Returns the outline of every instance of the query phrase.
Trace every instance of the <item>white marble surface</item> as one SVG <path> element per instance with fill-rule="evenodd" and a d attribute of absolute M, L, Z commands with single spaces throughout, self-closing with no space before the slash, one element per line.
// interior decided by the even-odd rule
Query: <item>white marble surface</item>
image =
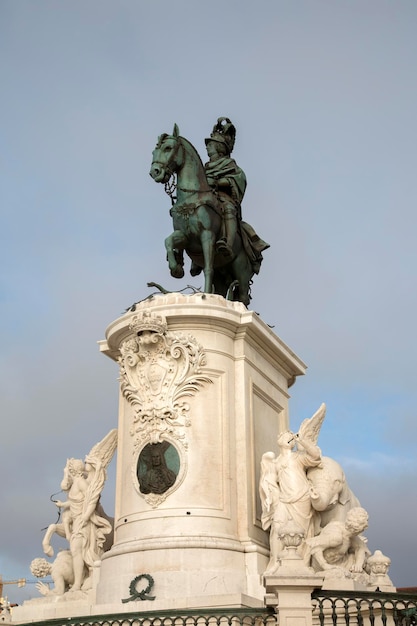
<path fill-rule="evenodd" d="M 278 558 L 271 574 L 263 578 L 269 559 L 269 535 L 262 529 L 259 490 L 261 456 L 289 426 L 289 388 L 297 376 L 305 374 L 305 365 L 258 316 L 239 303 L 228 302 L 218 295 L 196 294 L 189 296 L 174 294 L 156 296 L 142 302 L 109 326 L 99 349 L 120 365 L 120 388 L 114 544 L 90 569 L 91 588 L 37 598 L 13 610 L 13 623 L 68 617 L 188 608 L 255 607 L 280 605 L 280 623 L 311 624 L 311 590 L 322 585 L 326 574 L 315 572 L 291 546 Z M 346 510 L 357 503 L 348 489 L 341 467 L 310 471 L 318 474 L 309 482 L 318 520 L 328 523 L 323 514 L 330 509 L 333 521 L 338 504 L 345 520 Z M 383 585 L 386 590 L 395 590 L 387 574 L 390 560 L 379 553 L 367 584 L 368 590 Z M 132 582 L 141 574 L 151 575 L 153 582 L 144 599 L 121 602 L 131 596 Z M 340 580 L 330 579 L 323 585 L 328 588 L 341 588 Z M 148 579 L 141 578 L 134 589 L 139 593 L 146 588 Z M 358 588 L 358 581 L 344 579 L 342 588 Z M 139 458 L 142 464 L 141 484 L 137 472 Z M 175 454 L 167 461 L 167 450 Z"/>
<path fill-rule="evenodd" d="M 260 523 L 260 504 L 258 500 L 259 461 L 266 444 L 275 441 L 277 431 L 288 427 L 288 387 L 296 376 L 304 373 L 305 366 L 256 314 L 247 310 L 241 303 L 228 302 L 218 295 L 197 294 L 190 296 L 169 293 L 138 303 L 135 311 L 128 313 L 111 324 L 100 347 L 103 352 L 115 360 L 122 356 L 122 379 L 129 388 L 120 394 L 119 436 L 114 547 L 103 558 L 96 602 L 118 602 L 127 596 L 130 582 L 140 573 L 152 574 L 154 581 L 155 607 L 169 598 L 245 594 L 261 601 L 265 593 L 260 580 L 268 559 L 268 538 Z M 151 440 L 167 441 L 177 449 L 181 467 L 175 484 L 161 497 L 150 498 L 140 492 L 136 474 L 137 461 L 142 448 Z M 185 368 L 185 375 L 190 377 L 190 394 L 185 399 L 188 405 L 186 412 L 177 411 L 177 424 L 161 425 L 160 415 L 173 411 L 174 403 L 164 371 L 177 367 L 165 356 L 158 356 L 151 342 L 153 336 L 156 345 L 183 345 L 183 350 L 192 352 L 194 360 L 200 359 L 198 370 Z M 152 365 L 152 380 L 148 379 L 146 403 L 159 407 L 151 419 L 137 405 L 137 399 L 142 397 L 147 358 Z M 199 376 L 202 381 L 191 388 L 192 384 Z M 141 342 L 135 344 L 138 331 Z M 136 427 L 139 420 L 141 433 Z"/>

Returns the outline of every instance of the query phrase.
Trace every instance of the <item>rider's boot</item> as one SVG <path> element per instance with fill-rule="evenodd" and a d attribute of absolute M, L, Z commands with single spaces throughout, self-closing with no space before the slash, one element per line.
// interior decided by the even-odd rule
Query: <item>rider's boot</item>
<path fill-rule="evenodd" d="M 224 237 L 216 242 L 216 247 L 218 252 L 229 259 L 233 259 L 233 249 L 232 249 L 236 234 L 237 228 L 237 222 L 235 216 L 226 214 L 224 217 L 225 237 Z"/>

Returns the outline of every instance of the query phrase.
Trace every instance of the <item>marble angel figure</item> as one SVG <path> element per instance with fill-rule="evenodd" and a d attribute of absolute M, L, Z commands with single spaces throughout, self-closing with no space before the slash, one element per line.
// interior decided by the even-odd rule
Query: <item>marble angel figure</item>
<path fill-rule="evenodd" d="M 43 542 L 44 551 L 51 556 L 53 552 L 49 542 L 53 532 L 65 537 L 68 541 L 73 564 L 74 581 L 69 591 L 84 590 L 88 588 L 94 562 L 100 559 L 102 555 L 106 538 L 112 531 L 112 525 L 104 513 L 99 500 L 107 475 L 106 469 L 112 459 L 117 443 L 117 430 L 113 429 L 102 440 L 94 446 L 83 462 L 79 459 L 68 459 L 64 472 L 64 477 L 61 483 L 61 488 L 68 493 L 66 501 L 55 501 L 62 512 L 62 524 L 51 525 L 48 529 Z"/>
<path fill-rule="evenodd" d="M 262 506 L 262 526 L 264 530 L 270 529 L 270 560 L 265 574 L 269 574 L 274 572 L 283 547 L 278 536 L 279 530 L 290 518 L 304 530 L 305 539 L 314 536 L 317 514 L 312 507 L 310 496 L 310 485 L 307 478 L 307 469 L 321 465 L 321 452 L 317 444 L 319 432 L 325 416 L 326 407 L 323 403 L 316 413 L 302 422 L 298 434 L 288 431 L 281 433 L 277 440 L 279 453 L 276 457 L 273 452 L 267 452 L 263 455 L 261 463 L 260 494 Z M 304 541 L 300 550 L 301 555 L 305 549 Z"/>

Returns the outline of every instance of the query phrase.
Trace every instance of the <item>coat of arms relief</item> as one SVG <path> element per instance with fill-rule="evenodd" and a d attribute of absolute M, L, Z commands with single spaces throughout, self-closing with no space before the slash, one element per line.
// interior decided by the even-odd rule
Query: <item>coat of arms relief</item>
<path fill-rule="evenodd" d="M 206 363 L 204 350 L 192 336 L 169 331 L 164 317 L 145 311 L 132 317 L 129 327 L 133 335 L 121 343 L 119 361 L 121 377 L 121 391 L 135 411 L 130 433 L 134 439 L 134 447 L 135 453 L 146 444 L 156 444 L 168 439 L 180 443 L 186 450 L 187 444 L 185 429 L 191 424 L 190 407 L 186 399 L 194 395 L 206 383 L 212 383 L 211 379 L 204 375 L 201 369 Z"/>

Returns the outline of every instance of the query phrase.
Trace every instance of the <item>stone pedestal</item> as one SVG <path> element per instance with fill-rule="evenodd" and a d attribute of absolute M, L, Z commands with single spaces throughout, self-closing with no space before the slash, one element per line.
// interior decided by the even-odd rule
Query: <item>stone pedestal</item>
<path fill-rule="evenodd" d="M 282 626 L 313 626 L 313 610 L 311 596 L 314 589 L 322 587 L 323 578 L 316 574 L 304 572 L 298 575 L 294 574 L 289 576 L 287 571 L 286 575 L 268 576 L 265 577 L 265 586 L 267 593 L 265 597 L 265 604 L 268 606 L 274 606 L 278 616 L 278 623 Z"/>
<path fill-rule="evenodd" d="M 154 609 L 167 605 L 178 606 L 178 598 L 197 599 L 200 606 L 219 606 L 230 597 L 238 605 L 243 597 L 255 606 L 264 598 L 261 576 L 268 563 L 269 546 L 268 535 L 261 529 L 258 491 L 260 459 L 266 449 L 276 450 L 277 433 L 288 427 L 288 389 L 298 375 L 304 374 L 305 366 L 256 314 L 247 310 L 241 303 L 228 302 L 219 295 L 198 294 L 187 296 L 179 294 L 158 295 L 138 304 L 134 310 L 110 324 L 100 350 L 120 364 L 121 379 L 114 546 L 103 556 L 96 598 L 97 604 L 118 604 L 131 595 L 129 588 L 133 580 L 141 574 L 151 575 L 154 583 L 148 595 L 156 597 L 150 604 Z M 146 587 L 146 579 L 142 578 L 137 589 Z"/>
<path fill-rule="evenodd" d="M 279 536 L 285 547 L 281 554 L 274 572 L 264 576 L 264 583 L 266 591 L 265 604 L 274 608 L 278 614 L 278 623 L 282 626 L 313 626 L 313 610 L 311 596 L 313 590 L 322 586 L 323 576 L 314 572 L 314 570 L 306 565 L 298 552 L 304 533 L 293 520 L 289 520 L 283 527 Z"/>

